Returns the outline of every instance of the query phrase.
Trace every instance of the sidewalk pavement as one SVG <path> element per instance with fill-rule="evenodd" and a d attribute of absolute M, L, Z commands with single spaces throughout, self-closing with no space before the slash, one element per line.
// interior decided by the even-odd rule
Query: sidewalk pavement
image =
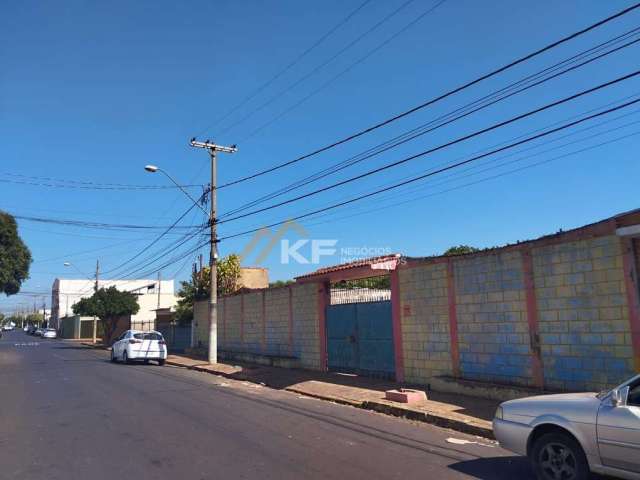
<path fill-rule="evenodd" d="M 168 355 L 167 364 L 222 376 L 227 378 L 261 384 L 272 388 L 285 390 L 307 396 L 424 422 L 487 438 L 494 438 L 491 423 L 498 401 L 453 394 L 427 391 L 428 400 L 422 405 L 409 405 L 385 400 L 385 391 L 410 386 L 389 381 L 344 374 L 272 367 L 250 364 L 210 364 L 199 358 L 180 355 Z"/>

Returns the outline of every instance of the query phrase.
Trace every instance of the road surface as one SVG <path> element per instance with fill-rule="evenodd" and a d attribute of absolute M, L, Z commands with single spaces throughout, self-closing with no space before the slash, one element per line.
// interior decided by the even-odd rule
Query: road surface
<path fill-rule="evenodd" d="M 0 341 L 0 480 L 167 479 L 365 479 L 534 479 L 526 460 L 508 453 L 490 442 L 456 444 L 446 440 L 451 438 L 474 441 L 479 439 L 443 429 L 254 385 L 171 366 L 110 364 L 107 351 L 89 349 L 65 340 L 44 340 L 16 331 L 6 333 Z"/>

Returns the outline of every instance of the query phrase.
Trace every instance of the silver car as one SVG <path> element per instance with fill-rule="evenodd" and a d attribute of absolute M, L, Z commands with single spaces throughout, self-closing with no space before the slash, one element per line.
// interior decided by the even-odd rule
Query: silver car
<path fill-rule="evenodd" d="M 599 393 L 580 393 L 536 396 L 504 402 L 498 407 L 493 423 L 494 435 L 503 448 L 531 458 L 537 478 L 547 480 L 586 480 L 591 472 L 633 480 L 640 479 L 640 374 L 612 390 Z"/>

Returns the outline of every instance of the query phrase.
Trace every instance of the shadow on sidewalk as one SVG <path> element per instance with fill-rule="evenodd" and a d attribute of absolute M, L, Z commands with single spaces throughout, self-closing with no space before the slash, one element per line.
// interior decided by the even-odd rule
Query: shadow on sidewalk
<path fill-rule="evenodd" d="M 323 396 L 327 395 L 350 402 L 360 402 L 384 400 L 385 391 L 402 387 L 427 391 L 429 407 L 455 414 L 465 415 L 479 419 L 491 421 L 497 406 L 501 402 L 456 394 L 428 391 L 428 386 L 422 385 L 400 384 L 392 381 L 336 372 L 320 372 L 298 369 L 291 369 L 235 362 L 227 364 L 208 365 L 206 360 L 199 357 L 180 355 L 171 355 L 169 359 L 190 367 L 200 367 L 212 373 L 218 372 L 228 378 L 262 384 L 275 389 L 288 389 L 313 396 Z"/>

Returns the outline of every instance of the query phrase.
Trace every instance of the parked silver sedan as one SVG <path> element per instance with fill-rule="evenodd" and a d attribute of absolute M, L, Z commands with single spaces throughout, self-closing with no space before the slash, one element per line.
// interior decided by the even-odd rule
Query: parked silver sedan
<path fill-rule="evenodd" d="M 612 390 L 599 393 L 583 393 L 536 396 L 504 402 L 498 407 L 493 423 L 494 434 L 502 447 L 530 458 L 538 478 L 546 480 L 586 480 L 591 472 L 633 480 L 640 480 L 640 374 Z"/>

